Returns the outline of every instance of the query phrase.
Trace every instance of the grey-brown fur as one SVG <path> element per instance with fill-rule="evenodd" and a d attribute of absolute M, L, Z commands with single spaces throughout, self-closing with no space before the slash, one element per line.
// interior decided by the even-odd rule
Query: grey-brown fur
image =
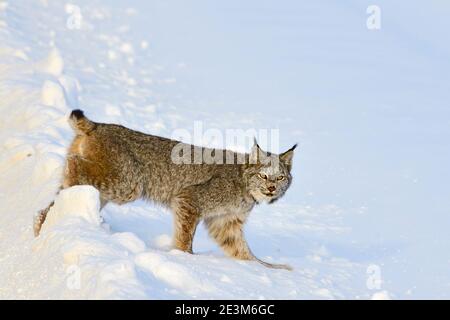
<path fill-rule="evenodd" d="M 109 201 L 119 204 L 123 204 L 141 198 L 147 199 L 170 208 L 174 214 L 174 247 L 181 250 L 192 253 L 192 243 L 196 228 L 200 221 L 204 221 L 210 235 L 230 257 L 246 260 L 255 260 L 269 267 L 291 269 L 286 265 L 270 264 L 257 259 L 250 250 L 244 237 L 243 226 L 252 208 L 259 202 L 265 201 L 271 203 L 284 195 L 292 180 L 290 172 L 294 147 L 280 155 L 276 155 L 262 152 L 256 142 L 251 153 L 244 155 L 225 150 L 214 151 L 234 157 L 242 156 L 247 160 L 242 164 L 175 164 L 171 159 L 172 149 L 181 142 L 130 130 L 120 125 L 97 123 L 85 117 L 81 110 L 73 110 L 69 121 L 76 134 L 68 151 L 62 186 L 62 190 L 75 185 L 91 185 L 99 189 L 102 207 Z M 35 236 L 39 235 L 40 229 L 52 204 L 40 212 L 35 221 Z M 188 145 L 194 151 L 205 150 L 200 147 Z M 208 148 L 206 152 L 214 152 Z"/>

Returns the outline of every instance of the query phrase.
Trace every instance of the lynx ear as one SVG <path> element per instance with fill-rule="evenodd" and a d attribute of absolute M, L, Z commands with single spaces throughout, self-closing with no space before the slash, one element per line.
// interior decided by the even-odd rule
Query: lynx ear
<path fill-rule="evenodd" d="M 249 163 L 252 164 L 257 164 L 264 151 L 260 148 L 257 142 L 256 138 L 254 138 L 254 144 L 251 150 L 251 152 L 249 158 Z"/>
<path fill-rule="evenodd" d="M 294 151 L 297 146 L 297 144 L 296 143 L 293 147 L 283 153 L 279 155 L 280 160 L 288 166 L 289 170 L 291 169 L 292 165 L 292 161 L 294 153 Z"/>

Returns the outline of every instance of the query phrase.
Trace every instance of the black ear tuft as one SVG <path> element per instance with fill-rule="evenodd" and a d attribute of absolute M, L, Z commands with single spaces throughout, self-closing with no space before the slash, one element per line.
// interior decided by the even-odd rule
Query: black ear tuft
<path fill-rule="evenodd" d="M 256 146 L 259 150 L 260 148 L 260 147 L 257 141 L 256 137 L 254 137 L 254 146 Z"/>
<path fill-rule="evenodd" d="M 70 115 L 70 118 L 74 118 L 78 120 L 79 119 L 84 118 L 84 114 L 82 110 L 78 109 L 76 109 L 72 111 Z"/>
<path fill-rule="evenodd" d="M 288 150 L 280 154 L 280 160 L 283 161 L 288 167 L 290 171 L 292 166 L 292 161 L 294 153 L 295 148 L 296 150 L 297 144 L 296 144 Z"/>
<path fill-rule="evenodd" d="M 251 150 L 249 159 L 249 163 L 252 164 L 256 164 L 264 159 L 265 153 L 260 147 L 257 142 L 256 137 L 254 137 L 254 144 Z"/>
<path fill-rule="evenodd" d="M 298 143 L 295 143 L 297 144 L 293 144 L 295 145 L 288 150 L 288 151 L 292 151 L 296 149 L 298 145 Z"/>

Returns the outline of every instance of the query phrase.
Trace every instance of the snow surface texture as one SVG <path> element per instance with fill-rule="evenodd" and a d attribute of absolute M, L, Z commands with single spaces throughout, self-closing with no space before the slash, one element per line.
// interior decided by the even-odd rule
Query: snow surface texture
<path fill-rule="evenodd" d="M 449 45 L 440 41 L 449 25 L 447 18 L 450 7 L 432 0 L 427 8 L 410 3 L 406 15 L 403 7 L 379 0 L 386 17 L 378 34 L 365 28 L 367 4 L 349 5 L 324 0 L 302 5 L 294 1 L 281 8 L 277 1 L 227 1 L 222 3 L 201 1 L 88 1 L 0 1 L 0 298 L 115 299 L 239 298 L 262 299 L 344 299 L 446 298 L 450 297 L 449 202 L 449 111 L 440 101 L 449 101 Z M 293 265 L 294 271 L 270 270 L 254 262 L 243 262 L 226 258 L 200 227 L 194 243 L 195 256 L 170 249 L 173 219 L 168 211 L 140 201 L 122 206 L 108 205 L 99 213 L 98 191 L 87 185 L 67 189 L 59 194 L 38 239 L 32 235 L 32 216 L 50 202 L 58 188 L 66 149 L 73 135 L 67 123 L 67 114 L 75 107 L 81 107 L 91 119 L 122 124 L 144 132 L 168 136 L 177 128 L 192 129 L 196 119 L 211 128 L 279 128 L 282 148 L 301 142 L 294 164 L 294 184 L 284 199 L 272 206 L 257 206 L 245 229 L 250 246 L 260 259 Z M 417 21 L 427 21 L 426 25 L 410 26 L 411 16 Z M 217 144 L 200 140 L 197 144 Z"/>

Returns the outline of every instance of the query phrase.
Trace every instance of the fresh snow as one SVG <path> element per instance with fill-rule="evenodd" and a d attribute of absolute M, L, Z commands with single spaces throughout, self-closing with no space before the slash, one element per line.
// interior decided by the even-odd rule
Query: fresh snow
<path fill-rule="evenodd" d="M 448 90 L 450 45 L 445 41 L 450 6 L 433 0 L 428 7 L 410 2 L 407 9 L 387 1 L 378 1 L 383 13 L 382 30 L 369 32 L 365 26 L 367 4 L 347 4 L 325 1 L 306 3 L 251 0 L 247 2 L 167 1 L 24 1 L 0 1 L 0 298 L 9 299 L 366 299 L 450 298 L 450 201 L 448 196 L 450 173 Z M 32 236 L 33 216 L 52 201 L 60 183 L 66 149 L 73 136 L 66 119 L 71 110 L 80 107 L 94 120 L 121 124 L 141 131 L 170 137 L 178 129 L 193 130 L 196 121 L 202 121 L 204 127 L 224 130 L 231 128 L 280 128 L 281 149 L 299 142 L 294 165 L 294 183 L 285 198 L 273 205 L 259 205 L 252 213 L 245 230 L 250 247 L 260 259 L 292 265 L 293 271 L 267 269 L 257 263 L 226 258 L 200 225 L 194 244 L 195 256 L 171 249 L 172 217 L 167 210 L 142 201 L 120 206 L 109 204 L 101 211 L 96 188 L 80 185 L 60 192 L 38 239 Z M 194 143 L 217 145 L 222 143 L 194 137 Z M 244 151 L 244 146 L 231 146 Z"/>

